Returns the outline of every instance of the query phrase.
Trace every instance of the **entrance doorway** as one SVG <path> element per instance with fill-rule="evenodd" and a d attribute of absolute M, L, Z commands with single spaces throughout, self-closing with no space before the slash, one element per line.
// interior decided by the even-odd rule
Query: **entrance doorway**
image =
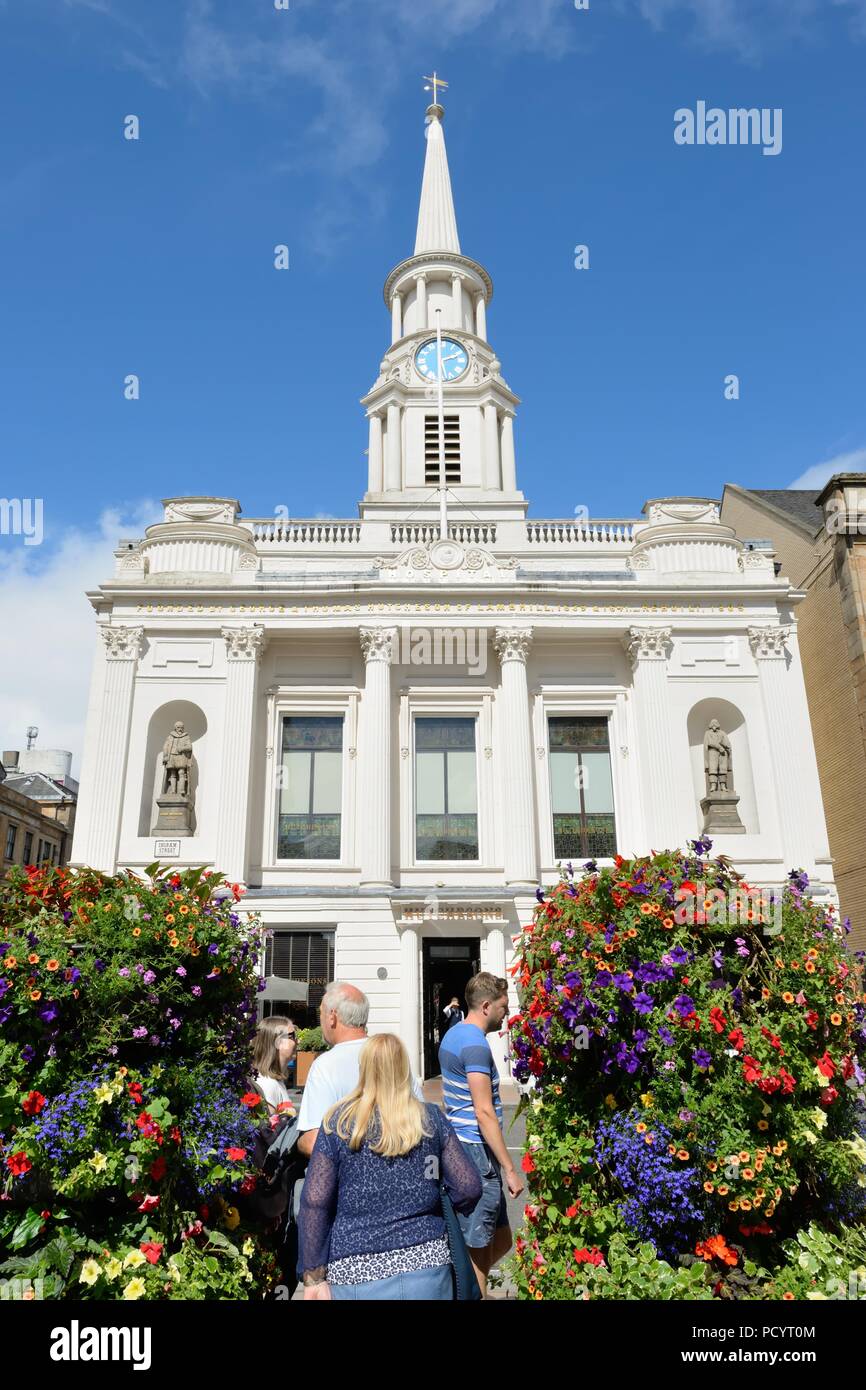
<path fill-rule="evenodd" d="M 424 1079 L 440 1075 L 438 1050 L 445 1021 L 441 1012 L 454 996 L 458 998 L 462 1011 L 466 1012 L 464 992 L 467 981 L 480 970 L 480 938 L 460 938 L 450 939 L 426 938 L 422 940 L 423 952 L 422 986 L 423 990 L 423 1033 Z"/>

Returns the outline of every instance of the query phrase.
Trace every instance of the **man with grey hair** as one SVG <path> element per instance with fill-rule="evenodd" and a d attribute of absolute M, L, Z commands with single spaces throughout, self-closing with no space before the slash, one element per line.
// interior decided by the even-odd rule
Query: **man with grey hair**
<path fill-rule="evenodd" d="M 320 1004 L 320 1022 L 325 1042 L 329 1045 L 329 1050 L 318 1057 L 311 1066 L 304 1089 L 298 1121 L 299 1134 L 298 1149 L 302 1154 L 310 1155 L 325 1113 L 356 1087 L 359 1078 L 360 1052 L 367 1039 L 369 1000 L 356 986 L 342 982 L 332 982 L 328 986 Z M 414 1084 L 417 1098 L 424 1099 L 420 1083 L 416 1080 Z"/>

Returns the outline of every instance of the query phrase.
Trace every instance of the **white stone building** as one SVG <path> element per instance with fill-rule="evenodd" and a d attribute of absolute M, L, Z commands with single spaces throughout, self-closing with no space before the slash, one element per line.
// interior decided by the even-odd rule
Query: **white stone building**
<path fill-rule="evenodd" d="M 737 538 L 709 498 L 661 498 L 647 502 L 640 517 L 617 520 L 530 520 L 517 477 L 513 424 L 519 405 L 487 336 L 492 280 L 459 246 L 439 105 L 428 111 L 426 156 L 415 250 L 385 280 L 392 338 L 364 404 L 369 430 L 369 477 L 357 520 L 247 519 L 231 498 L 171 498 L 162 522 L 118 550 L 115 576 L 90 595 L 99 628 L 72 862 L 139 870 L 161 854 L 177 864 L 208 864 L 249 885 L 248 901 L 274 930 L 266 972 L 308 980 L 313 1007 L 328 976 L 353 980 L 372 998 L 371 1028 L 399 1030 L 423 1075 L 434 1075 L 437 1010 L 477 967 L 505 973 L 513 934 L 532 915 L 536 884 L 555 880 L 557 860 L 598 859 L 684 844 L 703 830 L 704 732 L 715 717 L 729 737 L 742 832 L 712 837 L 754 884 L 780 884 L 791 867 L 805 867 L 816 891 L 836 900 L 794 622 L 801 595 L 776 569 L 769 545 Z M 173 840 L 156 831 L 163 742 L 178 720 L 193 741 L 191 834 Z M 445 457 L 446 503 L 440 490 L 440 457 Z"/>

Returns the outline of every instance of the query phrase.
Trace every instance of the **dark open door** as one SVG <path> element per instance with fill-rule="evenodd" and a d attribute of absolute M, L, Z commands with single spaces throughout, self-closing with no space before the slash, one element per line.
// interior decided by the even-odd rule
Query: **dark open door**
<path fill-rule="evenodd" d="M 480 938 L 456 938 L 452 939 L 424 938 L 423 943 L 423 975 L 422 988 L 424 1063 L 424 1078 L 439 1076 L 438 1048 L 445 1021 L 441 1011 L 455 994 L 465 1015 L 466 1007 L 464 995 L 466 983 L 480 968 Z"/>

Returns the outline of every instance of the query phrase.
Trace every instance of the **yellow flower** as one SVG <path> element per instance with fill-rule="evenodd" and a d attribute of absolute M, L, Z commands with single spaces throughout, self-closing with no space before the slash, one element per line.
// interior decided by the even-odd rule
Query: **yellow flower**
<path fill-rule="evenodd" d="M 132 1249 L 126 1256 L 123 1262 L 124 1268 L 135 1268 L 139 1267 L 146 1262 L 144 1254 L 140 1250 Z"/>
<path fill-rule="evenodd" d="M 144 1280 L 140 1277 L 133 1277 L 125 1287 L 123 1293 L 123 1299 L 129 1301 L 136 1300 L 144 1295 L 146 1291 L 146 1286 Z"/>
<path fill-rule="evenodd" d="M 95 1172 L 100 1173 L 106 1169 L 108 1160 L 104 1154 L 99 1151 L 94 1151 L 93 1155 L 88 1161 L 93 1168 Z"/>
<path fill-rule="evenodd" d="M 608 1093 L 604 1100 L 604 1104 L 610 1109 L 613 1110 L 617 1108 L 617 1101 L 612 1093 Z"/>
<path fill-rule="evenodd" d="M 653 1102 L 653 1096 L 651 1092 L 640 1094 L 640 1100 L 643 1106 L 647 1108 L 651 1106 Z"/>
<path fill-rule="evenodd" d="M 242 1247 L 242 1254 L 247 1257 L 251 1257 L 255 1252 L 255 1245 L 252 1238 L 248 1238 L 244 1243 Z"/>
<path fill-rule="evenodd" d="M 227 1229 L 234 1230 L 240 1222 L 240 1215 L 237 1209 L 232 1206 L 228 1206 L 225 1211 L 223 1221 Z"/>
<path fill-rule="evenodd" d="M 100 1277 L 101 1273 L 100 1269 L 95 1259 L 91 1258 L 83 1263 L 78 1281 L 91 1286 L 97 1282 Z"/>
<path fill-rule="evenodd" d="M 112 1101 L 115 1095 L 115 1089 L 110 1083 L 103 1083 L 94 1089 L 94 1093 L 97 1100 L 100 1104 L 106 1104 Z"/>
<path fill-rule="evenodd" d="M 107 1278 L 112 1281 L 119 1277 L 122 1272 L 123 1268 L 122 1262 L 113 1256 L 106 1264 L 104 1272 Z"/>

